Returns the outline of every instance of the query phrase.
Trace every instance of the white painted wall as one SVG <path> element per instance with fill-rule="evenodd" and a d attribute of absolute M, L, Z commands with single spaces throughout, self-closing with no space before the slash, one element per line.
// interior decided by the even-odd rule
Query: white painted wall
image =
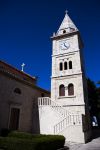
<path fill-rule="evenodd" d="M 40 127 L 40 134 L 54 134 L 54 125 L 60 122 L 63 118 L 60 114 L 57 113 L 57 111 L 55 111 L 49 106 L 40 106 L 39 109 L 39 113 Z"/>
<path fill-rule="evenodd" d="M 82 127 L 80 126 L 69 126 L 66 128 L 67 129 L 58 134 L 64 135 L 66 137 L 66 141 L 72 142 L 71 141 L 78 143 L 84 143 L 85 139 L 84 132 L 82 131 Z"/>

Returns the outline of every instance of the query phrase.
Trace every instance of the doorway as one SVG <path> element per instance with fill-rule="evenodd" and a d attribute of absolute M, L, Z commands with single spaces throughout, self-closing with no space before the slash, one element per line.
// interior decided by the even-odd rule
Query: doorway
<path fill-rule="evenodd" d="M 9 129 L 13 130 L 17 130 L 19 125 L 19 121 L 20 109 L 18 108 L 11 108 L 10 116 Z"/>

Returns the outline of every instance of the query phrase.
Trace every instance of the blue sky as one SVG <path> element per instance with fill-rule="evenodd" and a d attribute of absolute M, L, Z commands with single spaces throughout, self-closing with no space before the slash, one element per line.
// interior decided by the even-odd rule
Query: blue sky
<path fill-rule="evenodd" d="M 84 44 L 84 51 L 85 67 L 87 76 L 91 78 L 93 81 L 97 82 L 100 78 L 100 21 L 100 4 L 99 0 L 60 0 L 21 0 L 0 0 L 0 59 L 4 61 L 21 70 L 21 64 L 24 62 L 26 65 L 24 69 L 25 72 L 33 76 L 38 76 L 38 84 L 39 86 L 49 90 L 50 88 L 51 64 L 51 59 L 52 43 L 50 39 L 53 33 L 57 31 L 62 21 L 65 14 L 65 10 L 67 9 L 69 15 L 72 19 L 80 31 Z"/>

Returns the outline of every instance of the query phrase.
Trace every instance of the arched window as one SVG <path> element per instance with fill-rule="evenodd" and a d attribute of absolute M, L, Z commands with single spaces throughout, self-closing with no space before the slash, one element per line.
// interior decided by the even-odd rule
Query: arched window
<path fill-rule="evenodd" d="M 72 69 L 72 61 L 69 61 L 69 69 Z"/>
<path fill-rule="evenodd" d="M 14 91 L 15 93 L 20 94 L 21 94 L 21 90 L 19 88 L 15 88 Z"/>
<path fill-rule="evenodd" d="M 64 62 L 64 70 L 67 70 L 67 62 Z"/>
<path fill-rule="evenodd" d="M 59 86 L 59 96 L 65 96 L 65 88 L 63 84 Z"/>
<path fill-rule="evenodd" d="M 68 95 L 74 95 L 74 85 L 72 83 L 68 85 Z"/>
<path fill-rule="evenodd" d="M 63 69 L 63 65 L 62 61 L 59 65 L 59 70 L 62 71 Z"/>

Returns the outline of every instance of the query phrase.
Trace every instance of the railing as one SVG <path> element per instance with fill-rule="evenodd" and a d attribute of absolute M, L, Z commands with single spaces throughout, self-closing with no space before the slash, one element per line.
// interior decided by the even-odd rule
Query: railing
<path fill-rule="evenodd" d="M 64 130 L 67 126 L 74 125 L 81 125 L 82 121 L 81 116 L 81 114 L 77 113 L 78 114 L 73 114 L 70 112 L 66 110 L 59 104 L 54 101 L 53 101 L 48 97 L 42 97 L 38 98 L 38 104 L 40 107 L 44 106 L 48 106 L 50 107 L 59 113 L 63 116 L 63 120 L 62 120 L 54 126 L 54 134 L 57 134 Z"/>
<path fill-rule="evenodd" d="M 38 100 L 38 105 L 41 106 L 47 105 L 51 105 L 51 99 L 48 97 L 39 97 Z"/>
<path fill-rule="evenodd" d="M 67 118 L 65 118 L 60 122 L 54 126 L 54 134 L 57 134 L 64 130 L 67 126 L 74 125 L 81 125 L 82 124 L 81 115 L 79 114 L 72 114 L 67 116 L 65 117 Z"/>
<path fill-rule="evenodd" d="M 53 101 L 48 97 L 41 97 L 39 98 L 38 99 L 38 105 L 41 106 L 49 106 L 53 109 L 54 109 L 59 113 L 65 118 L 68 114 L 71 114 L 66 110 L 59 104 L 54 101 Z"/>

